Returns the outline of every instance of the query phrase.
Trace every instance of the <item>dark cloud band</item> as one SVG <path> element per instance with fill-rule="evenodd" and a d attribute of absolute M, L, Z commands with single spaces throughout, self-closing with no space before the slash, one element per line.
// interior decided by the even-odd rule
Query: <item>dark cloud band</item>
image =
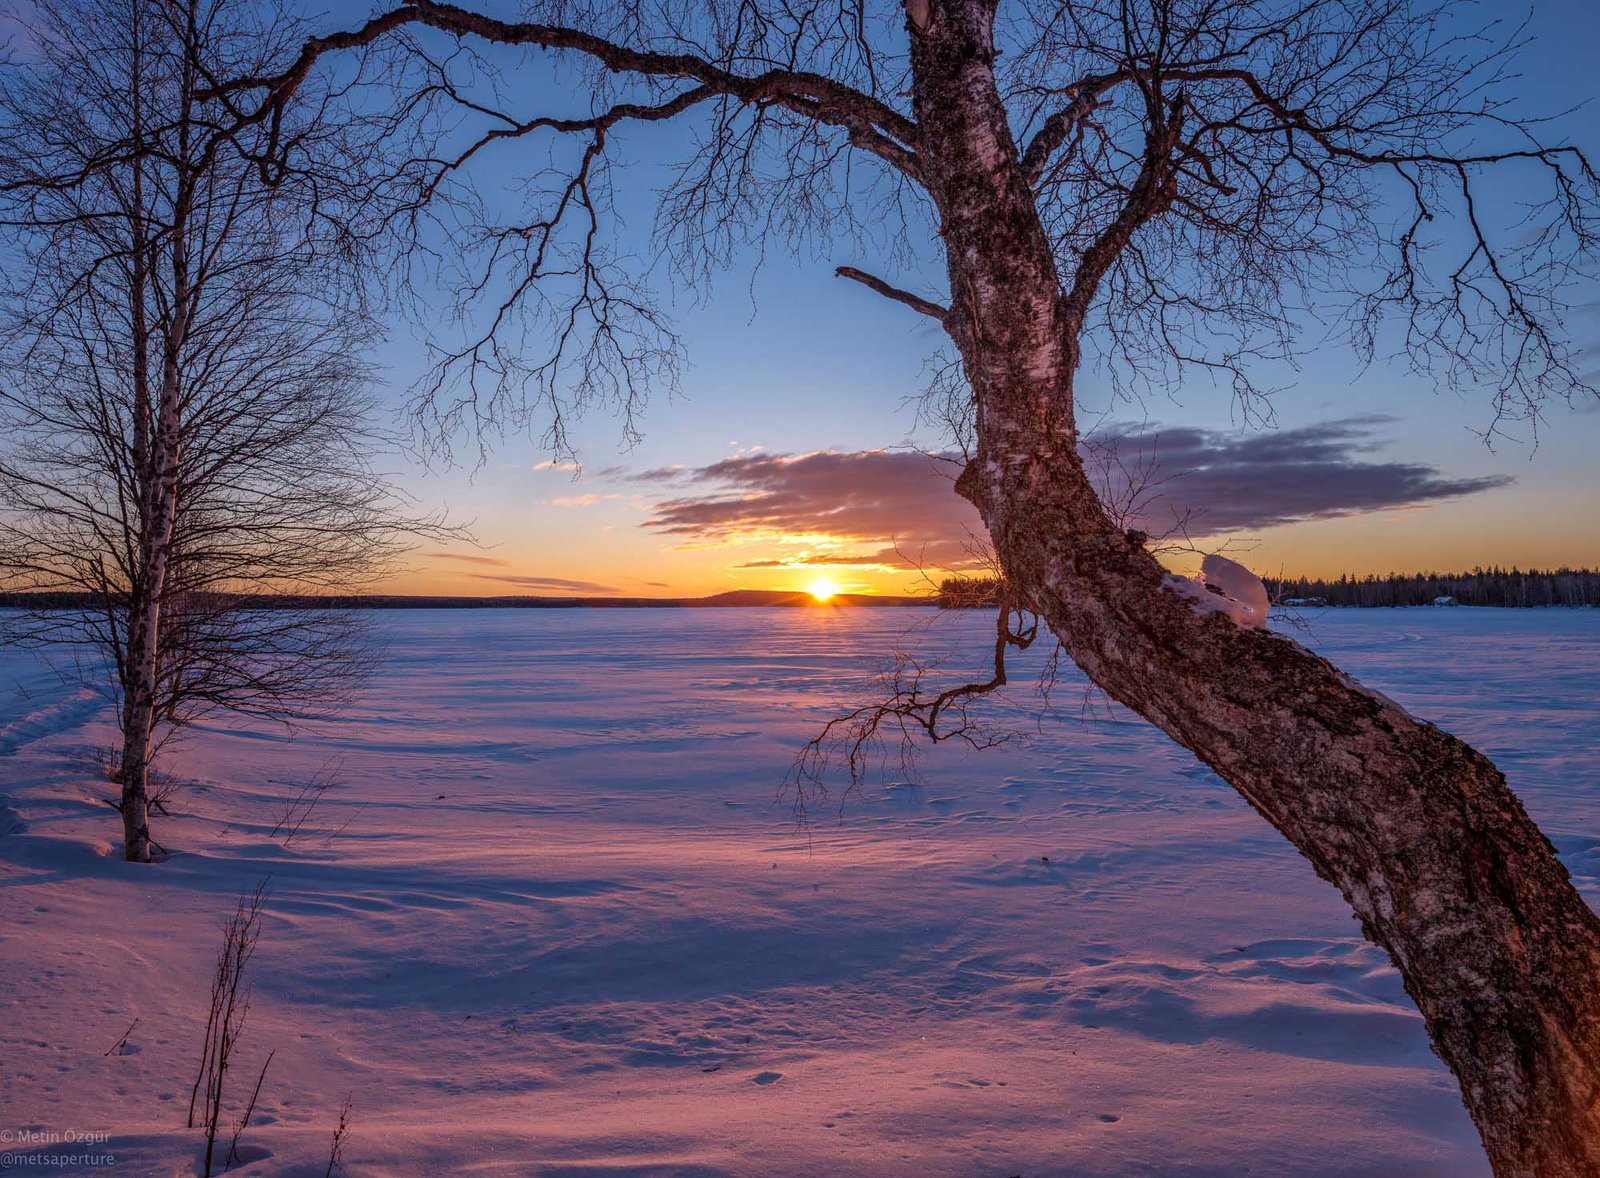
<path fill-rule="evenodd" d="M 648 472 L 652 482 L 676 484 L 684 493 L 656 502 L 644 526 L 663 534 L 705 541 L 786 537 L 802 551 L 782 559 L 753 561 L 739 567 L 783 567 L 794 564 L 958 566 L 971 557 L 972 537 L 985 534 L 975 510 L 952 491 L 959 465 L 953 456 L 903 452 L 867 451 L 736 456 L 698 469 Z M 1148 474 L 1153 487 L 1141 500 L 1138 523 L 1156 533 L 1186 517 L 1193 535 L 1224 533 L 1426 504 L 1492 489 L 1510 482 L 1504 478 L 1451 478 L 1423 464 L 1387 461 L 1374 457 L 1382 442 L 1382 418 L 1362 418 L 1243 436 L 1190 428 L 1103 430 L 1087 453 L 1114 499 Z M 832 544 L 850 545 L 842 554 Z"/>
<path fill-rule="evenodd" d="M 1512 481 L 1504 477 L 1451 478 L 1424 464 L 1372 460 L 1381 443 L 1382 418 L 1361 418 L 1244 436 L 1185 428 L 1116 431 L 1109 437 L 1125 467 L 1130 454 L 1138 462 L 1153 462 L 1156 480 L 1166 479 L 1146 510 L 1156 523 L 1173 515 L 1193 514 L 1192 532 L 1202 534 L 1256 530 L 1292 522 L 1339 517 L 1425 504 L 1497 488 Z"/>

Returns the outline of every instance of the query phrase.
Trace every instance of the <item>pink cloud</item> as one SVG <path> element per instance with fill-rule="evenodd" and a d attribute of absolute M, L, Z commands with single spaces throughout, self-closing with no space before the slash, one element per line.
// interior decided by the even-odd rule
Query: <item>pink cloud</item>
<path fill-rule="evenodd" d="M 806 563 L 907 568 L 916 565 L 955 565 L 967 560 L 968 534 L 984 535 L 976 510 L 953 493 L 953 481 L 960 468 L 951 458 L 914 452 L 869 451 L 865 452 L 816 452 L 802 455 L 750 454 L 727 459 L 683 474 L 689 485 L 715 488 L 706 494 L 685 495 L 655 503 L 644 526 L 662 533 L 699 541 L 752 539 L 776 536 L 823 537 L 873 546 L 872 551 L 841 554 L 808 546 Z M 753 561 L 740 567 L 782 567 L 800 561 L 785 559 L 765 564 Z M 654 480 L 661 472 L 645 472 Z"/>

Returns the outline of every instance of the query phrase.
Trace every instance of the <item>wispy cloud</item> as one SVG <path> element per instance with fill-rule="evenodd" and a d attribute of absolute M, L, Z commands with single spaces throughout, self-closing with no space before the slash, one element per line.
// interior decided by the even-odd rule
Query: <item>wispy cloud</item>
<path fill-rule="evenodd" d="M 797 567 L 830 566 L 865 568 L 896 568 L 905 567 L 906 555 L 896 548 L 888 548 L 874 554 L 860 553 L 800 552 L 785 558 L 752 560 L 733 566 L 739 569 L 788 568 Z"/>
<path fill-rule="evenodd" d="M 456 553 L 441 551 L 437 551 L 424 554 L 430 558 L 477 565 L 507 567 L 511 562 L 503 558 L 481 555 Z"/>
<path fill-rule="evenodd" d="M 524 588 L 577 593 L 609 593 L 615 591 L 614 587 L 593 582 L 526 575 L 502 574 L 472 574 L 475 578 L 509 584 Z"/>
<path fill-rule="evenodd" d="M 640 471 L 631 471 L 624 467 L 607 468 L 617 477 L 625 477 L 631 481 L 664 483 L 686 478 L 693 478 L 697 473 L 696 469 L 680 464 L 653 468 Z"/>

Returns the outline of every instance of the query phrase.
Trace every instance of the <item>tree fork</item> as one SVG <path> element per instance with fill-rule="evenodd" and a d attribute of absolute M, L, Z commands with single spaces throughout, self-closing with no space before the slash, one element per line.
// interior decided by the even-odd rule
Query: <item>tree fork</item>
<path fill-rule="evenodd" d="M 1162 200 L 1161 156 L 1152 154 L 1122 216 L 1087 253 L 1074 285 L 1064 291 L 1013 142 L 992 71 L 991 8 L 980 0 L 907 5 L 922 167 L 941 215 L 959 323 L 951 326 L 977 400 L 977 450 L 956 488 L 979 508 L 1007 576 L 1093 682 L 1188 748 L 1232 786 L 1342 892 L 1370 940 L 1387 950 L 1424 1018 L 1436 1051 L 1455 1074 L 1499 1178 L 1586 1178 L 1600 1173 L 1600 925 L 1551 847 L 1492 763 L 1463 742 L 1407 712 L 1285 636 L 1240 628 L 1223 615 L 1199 613 L 1167 584 L 1159 562 L 1110 521 L 1076 454 L 1071 393 L 1083 313 L 1103 266 Z"/>

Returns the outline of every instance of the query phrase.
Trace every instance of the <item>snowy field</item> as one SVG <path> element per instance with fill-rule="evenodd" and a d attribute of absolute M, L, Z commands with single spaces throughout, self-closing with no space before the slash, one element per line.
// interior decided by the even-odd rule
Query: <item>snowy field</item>
<path fill-rule="evenodd" d="M 837 705 L 859 698 L 907 625 L 940 622 L 927 641 L 962 644 L 978 666 L 991 615 L 821 608 L 781 610 L 396 612 L 375 618 L 390 651 L 381 676 L 341 721 L 287 738 L 268 727 L 207 723 L 167 763 L 188 786 L 155 836 L 179 854 L 159 867 L 122 864 L 99 763 L 115 735 L 103 708 L 28 656 L 0 650 L 0 1126 L 8 1148 L 69 1164 L 18 1166 L 9 1173 L 194 1174 L 198 1134 L 181 1129 L 200 1046 L 217 931 L 239 891 L 270 875 L 271 894 L 234 1086 L 246 1090 L 269 1049 L 276 1052 L 237 1174 L 321 1176 L 341 1100 L 353 1093 L 349 1175 L 1003 1176 L 1487 1175 L 1473 1130 L 1397 979 L 1327 885 L 1228 789 L 1155 731 L 1063 685 L 1055 716 L 998 751 L 929 755 L 921 789 L 882 782 L 798 832 L 775 790 L 796 748 Z M 1322 612 L 1306 640 L 1417 713 L 1467 737 L 1499 762 L 1591 896 L 1600 889 L 1600 612 L 1452 610 Z M 269 835 L 300 784 L 323 770 L 337 779 L 295 840 Z M 108 1135 L 92 1144 L 26 1145 L 27 1133 Z M 126 1049 L 106 1054 L 136 1017 Z"/>

